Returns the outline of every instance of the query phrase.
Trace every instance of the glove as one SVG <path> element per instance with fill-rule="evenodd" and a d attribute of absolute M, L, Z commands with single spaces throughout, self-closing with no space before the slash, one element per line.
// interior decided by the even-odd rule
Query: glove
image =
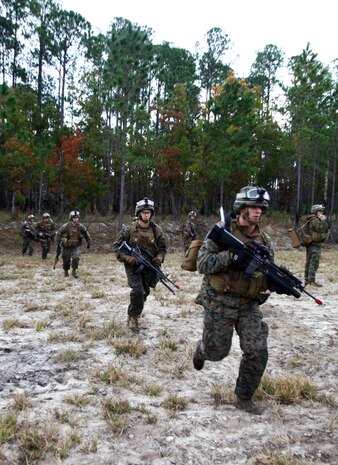
<path fill-rule="evenodd" d="M 125 257 L 125 262 L 130 265 L 133 266 L 137 265 L 138 262 L 137 261 L 133 256 L 129 256 L 129 255 Z"/>
<path fill-rule="evenodd" d="M 160 266 L 162 262 L 160 258 L 161 257 L 157 257 L 157 256 L 153 258 L 152 261 L 156 266 Z"/>
<path fill-rule="evenodd" d="M 233 249 L 230 253 L 230 259 L 235 268 L 240 271 L 245 269 L 247 264 L 250 257 L 246 252 L 245 250 Z"/>

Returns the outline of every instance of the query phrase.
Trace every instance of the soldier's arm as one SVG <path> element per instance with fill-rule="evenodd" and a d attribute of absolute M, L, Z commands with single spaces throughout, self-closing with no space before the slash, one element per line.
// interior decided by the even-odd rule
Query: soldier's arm
<path fill-rule="evenodd" d="M 211 239 L 205 239 L 199 251 L 197 259 L 197 270 L 202 274 L 212 274 L 221 272 L 227 270 L 230 260 L 229 255 L 229 251 L 222 251 L 221 253 L 218 247 Z"/>
<path fill-rule="evenodd" d="M 163 263 L 167 250 L 166 239 L 164 234 L 162 228 L 157 232 L 157 240 L 156 240 L 158 248 L 157 257 L 159 257 Z"/>
<path fill-rule="evenodd" d="M 113 252 L 115 253 L 118 259 L 122 261 L 126 258 L 126 254 L 121 253 L 118 249 L 121 245 L 123 241 L 128 242 L 130 238 L 130 226 L 124 226 L 119 232 L 116 239 L 115 240 L 112 247 Z"/>

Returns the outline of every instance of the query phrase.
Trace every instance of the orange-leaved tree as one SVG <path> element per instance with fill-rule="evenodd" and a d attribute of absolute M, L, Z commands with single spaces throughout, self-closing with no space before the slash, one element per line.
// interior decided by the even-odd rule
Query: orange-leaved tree
<path fill-rule="evenodd" d="M 84 158 L 81 152 L 81 146 L 86 136 L 78 130 L 71 134 L 62 136 L 60 145 L 54 149 L 49 160 L 50 175 L 51 183 L 51 191 L 55 193 L 58 198 L 61 192 L 66 201 L 76 206 L 81 198 L 82 205 L 89 202 L 96 185 L 96 179 L 92 165 Z"/>

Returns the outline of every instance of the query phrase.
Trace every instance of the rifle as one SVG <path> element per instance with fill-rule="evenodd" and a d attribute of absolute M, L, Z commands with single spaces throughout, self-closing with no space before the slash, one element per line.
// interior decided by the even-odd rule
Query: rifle
<path fill-rule="evenodd" d="M 56 253 L 54 264 L 53 269 L 54 271 L 59 260 L 59 258 L 62 252 L 61 241 L 58 241 L 56 252 Z"/>
<path fill-rule="evenodd" d="M 35 241 L 39 241 L 39 240 L 35 231 L 28 226 L 24 226 L 24 231 L 26 235 L 27 236 L 28 236 L 32 237 Z"/>
<path fill-rule="evenodd" d="M 270 249 L 254 240 L 247 244 L 239 240 L 219 224 L 215 224 L 209 233 L 207 237 L 215 242 L 223 250 L 228 250 L 231 248 L 247 255 L 250 261 L 243 274 L 246 278 L 251 279 L 254 272 L 258 270 L 263 273 L 266 277 L 274 286 L 277 293 L 282 294 L 291 295 L 298 299 L 301 295 L 301 292 L 303 292 L 313 299 L 319 306 L 324 303 L 312 295 L 306 290 L 301 281 L 290 272 L 287 268 L 274 264 L 271 260 L 271 253 Z M 224 222 L 224 214 L 222 206 L 220 212 L 222 222 Z"/>
<path fill-rule="evenodd" d="M 143 249 L 142 248 L 142 252 L 139 247 L 137 251 L 135 248 L 131 248 L 124 240 L 118 250 L 124 254 L 133 256 L 137 261 L 140 265 L 135 273 L 140 273 L 144 267 L 148 268 L 148 269 L 153 271 L 158 277 L 161 283 L 171 292 L 175 294 L 174 290 L 166 283 L 172 284 L 176 289 L 180 289 L 180 287 L 171 281 L 168 276 L 164 274 L 160 267 L 155 265 L 151 260 L 151 254 Z"/>

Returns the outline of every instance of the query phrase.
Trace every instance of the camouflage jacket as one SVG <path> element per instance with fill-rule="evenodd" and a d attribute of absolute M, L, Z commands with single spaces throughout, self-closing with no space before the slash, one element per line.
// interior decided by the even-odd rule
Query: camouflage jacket
<path fill-rule="evenodd" d="M 250 280 L 243 275 L 247 265 L 245 262 L 242 266 L 236 265 L 233 261 L 234 251 L 230 248 L 229 250 L 221 251 L 217 244 L 210 239 L 206 238 L 203 243 L 200 249 L 197 260 L 197 270 L 204 275 L 198 298 L 199 302 L 203 297 L 206 301 L 215 300 L 221 300 L 225 296 L 236 296 L 244 298 L 248 301 L 251 299 L 257 299 L 261 304 L 265 301 L 269 295 L 268 291 L 270 286 L 262 272 L 256 271 Z M 257 226 L 253 235 L 249 237 L 245 233 L 245 228 L 241 228 L 234 219 L 231 224 L 231 233 L 243 242 L 248 242 L 254 239 L 271 249 L 271 242 L 269 237 Z M 271 258 L 273 261 L 273 254 Z"/>
<path fill-rule="evenodd" d="M 51 238 L 52 240 L 55 236 L 55 225 L 54 223 L 50 218 L 48 222 L 44 222 L 43 220 L 39 221 L 36 225 L 36 230 L 37 234 L 40 239 L 46 239 Z"/>
<path fill-rule="evenodd" d="M 195 230 L 195 226 L 193 222 L 189 219 L 187 219 L 185 223 L 183 225 L 181 231 L 184 238 L 189 238 L 193 240 L 196 238 Z"/>
<path fill-rule="evenodd" d="M 329 223 L 327 219 L 323 220 L 321 219 L 316 215 L 311 215 L 307 217 L 307 227 L 313 243 L 315 243 L 319 244 L 323 242 L 324 242 L 327 237 L 329 229 Z"/>
<path fill-rule="evenodd" d="M 91 245 L 92 241 L 88 231 L 85 226 L 80 223 L 73 224 L 70 220 L 69 222 L 64 224 L 57 232 L 55 241 L 56 240 L 57 243 L 61 240 L 63 247 L 70 248 L 76 247 L 81 245 L 84 238 L 89 246 Z"/>
<path fill-rule="evenodd" d="M 162 263 L 167 252 L 166 239 L 163 230 L 160 226 L 151 221 L 149 228 L 141 228 L 137 220 L 122 228 L 113 244 L 113 250 L 119 260 L 124 262 L 126 255 L 120 252 L 119 248 L 124 240 L 130 247 L 134 248 L 140 246 L 149 252 L 154 256 L 157 256 L 161 259 Z"/>

